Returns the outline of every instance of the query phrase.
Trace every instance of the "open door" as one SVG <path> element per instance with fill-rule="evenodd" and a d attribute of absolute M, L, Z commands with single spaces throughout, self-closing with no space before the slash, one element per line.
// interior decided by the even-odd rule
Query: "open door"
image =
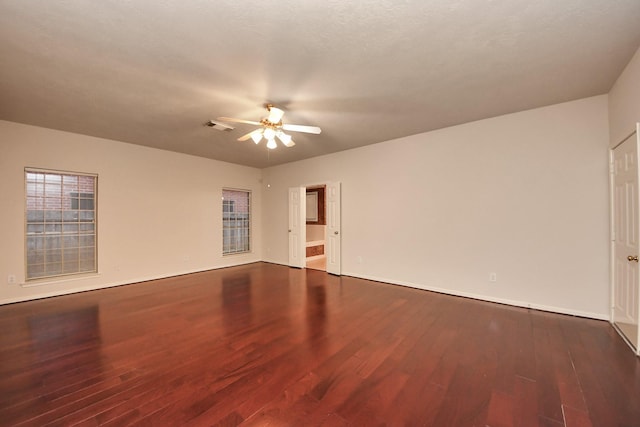
<path fill-rule="evenodd" d="M 300 268 L 305 268 L 306 256 L 306 191 L 305 187 L 294 187 L 289 189 L 289 204 L 288 227 L 289 253 L 289 266 Z"/>
<path fill-rule="evenodd" d="M 639 343 L 640 335 L 638 327 L 640 304 L 639 298 L 640 288 L 638 257 L 640 251 L 639 208 L 639 200 L 640 191 L 638 187 L 639 178 L 638 159 L 639 134 L 637 130 L 612 150 L 612 181 L 613 257 L 612 321 L 616 327 L 634 348 L 637 354 L 640 354 Z"/>
<path fill-rule="evenodd" d="M 326 231 L 327 235 L 326 239 L 327 249 L 326 271 L 331 274 L 337 275 L 341 275 L 341 183 L 335 182 L 326 184 L 326 216 L 327 227 Z"/>

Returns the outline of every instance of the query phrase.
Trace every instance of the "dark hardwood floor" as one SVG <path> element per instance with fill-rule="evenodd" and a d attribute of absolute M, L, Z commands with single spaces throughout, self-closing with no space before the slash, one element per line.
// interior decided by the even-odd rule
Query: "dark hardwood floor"
<path fill-rule="evenodd" d="M 571 317 L 477 301 L 347 277 L 337 277 L 315 270 L 300 270 L 258 262 L 250 265 L 24 303 L 0 306 L 0 424 L 7 426 L 127 425 L 166 426 L 381 426 L 640 426 L 640 362 L 606 322 Z"/>

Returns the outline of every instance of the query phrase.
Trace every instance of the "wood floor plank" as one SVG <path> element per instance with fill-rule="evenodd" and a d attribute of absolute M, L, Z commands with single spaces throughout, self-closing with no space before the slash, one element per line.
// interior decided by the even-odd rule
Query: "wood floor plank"
<path fill-rule="evenodd" d="M 588 413 L 571 407 L 563 405 L 564 423 L 566 427 L 593 427 Z"/>
<path fill-rule="evenodd" d="M 537 390 L 538 384 L 534 381 L 525 377 L 516 376 L 514 383 L 514 401 L 513 405 L 514 417 L 514 426 L 521 427 L 534 427 L 539 425 L 538 421 L 539 416 L 537 396 L 538 396 Z"/>
<path fill-rule="evenodd" d="M 551 349 L 549 334 L 549 326 L 545 321 L 547 313 L 540 313 L 532 312 L 531 316 L 533 323 L 533 339 L 535 348 L 536 362 L 536 369 L 535 378 L 537 385 L 539 414 L 548 419 L 563 423 L 562 406 L 556 373 L 554 369 L 553 356 Z"/>
<path fill-rule="evenodd" d="M 0 306 L 0 426 L 115 426 L 134 425 L 231 426 L 278 425 L 331 426 L 419 425 L 434 426 L 635 426 L 640 418 L 640 363 L 608 323 L 466 299 L 355 278 L 332 276 L 320 271 L 295 269 L 264 262 L 54 298 Z"/>
<path fill-rule="evenodd" d="M 500 391 L 494 391 L 490 400 L 486 422 L 486 424 L 492 427 L 507 427 L 514 426 L 514 407 L 513 396 Z"/>

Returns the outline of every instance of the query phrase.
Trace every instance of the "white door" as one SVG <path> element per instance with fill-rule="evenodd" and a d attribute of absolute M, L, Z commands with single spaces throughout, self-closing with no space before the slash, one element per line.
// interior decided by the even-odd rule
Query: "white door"
<path fill-rule="evenodd" d="M 638 185 L 638 131 L 615 148 L 612 155 L 613 171 L 613 264 L 613 289 L 612 293 L 613 303 L 613 322 L 638 351 L 638 321 L 640 280 L 638 276 L 639 234 L 638 225 L 640 213 L 638 199 L 639 192 Z"/>
<path fill-rule="evenodd" d="M 304 268 L 306 261 L 306 189 L 302 187 L 289 188 L 289 202 L 288 229 L 289 251 L 289 266 L 300 268 Z"/>
<path fill-rule="evenodd" d="M 327 235 L 326 239 L 327 247 L 326 272 L 341 276 L 341 187 L 339 182 L 326 184 L 326 207 Z"/>

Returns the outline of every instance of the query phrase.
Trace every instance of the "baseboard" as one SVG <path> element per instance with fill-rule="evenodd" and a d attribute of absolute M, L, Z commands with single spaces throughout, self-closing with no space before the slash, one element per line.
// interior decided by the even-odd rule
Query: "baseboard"
<path fill-rule="evenodd" d="M 610 317 L 605 314 L 570 309 L 562 307 L 531 303 L 524 301 L 499 298 L 449 289 L 402 281 L 343 271 L 343 275 L 395 285 L 403 286 L 435 292 L 443 294 L 502 304 L 518 307 L 532 309 L 549 312 L 599 320 L 610 321 Z M 288 264 L 274 261 L 262 261 L 274 264 L 287 266 Z"/>
<path fill-rule="evenodd" d="M 200 269 L 188 270 L 167 274 L 146 276 L 122 280 L 98 286 L 87 286 L 41 293 L 34 295 L 4 299 L 0 300 L 0 305 L 4 305 L 54 297 L 78 293 L 111 288 L 150 281 L 182 276 L 185 275 L 209 271 L 261 262 L 253 260 L 254 261 L 246 261 L 238 263 L 227 264 Z M 37 287 L 33 285 L 26 286 L 32 288 Z M 54 282 L 59 284 L 65 280 Z M 46 287 L 46 283 L 38 286 Z M 76 279 L 70 279 L 69 281 L 78 280 Z"/>
<path fill-rule="evenodd" d="M 394 280 L 355 273 L 343 272 L 343 275 L 395 285 L 403 286 L 455 296 L 463 297 L 483 301 L 497 303 L 512 306 L 562 314 L 599 320 L 610 321 L 609 316 L 603 314 L 583 311 L 548 305 L 531 303 L 526 301 L 512 300 L 465 292 L 461 291 L 430 286 L 403 281 Z"/>
<path fill-rule="evenodd" d="M 630 348 L 636 356 L 640 356 L 640 350 L 636 349 L 635 347 L 622 331 L 615 323 L 615 322 L 612 321 L 610 322 L 613 328 L 618 334 L 621 338 Z"/>
<path fill-rule="evenodd" d="M 409 282 L 347 272 L 342 272 L 343 275 L 394 285 L 403 286 L 455 296 L 525 308 L 600 320 L 610 321 L 609 316 L 597 313 L 587 312 L 560 307 L 531 303 L 523 301 L 500 298 L 431 286 Z M 239 263 L 228 264 L 201 269 L 187 270 L 170 274 L 146 276 L 118 281 L 97 287 L 93 286 L 75 288 L 61 291 L 45 292 L 35 295 L 0 300 L 0 305 L 16 303 L 71 294 L 115 287 L 190 274 L 262 262 L 286 266 L 288 264 L 272 261 L 259 261 L 252 260 Z"/>

